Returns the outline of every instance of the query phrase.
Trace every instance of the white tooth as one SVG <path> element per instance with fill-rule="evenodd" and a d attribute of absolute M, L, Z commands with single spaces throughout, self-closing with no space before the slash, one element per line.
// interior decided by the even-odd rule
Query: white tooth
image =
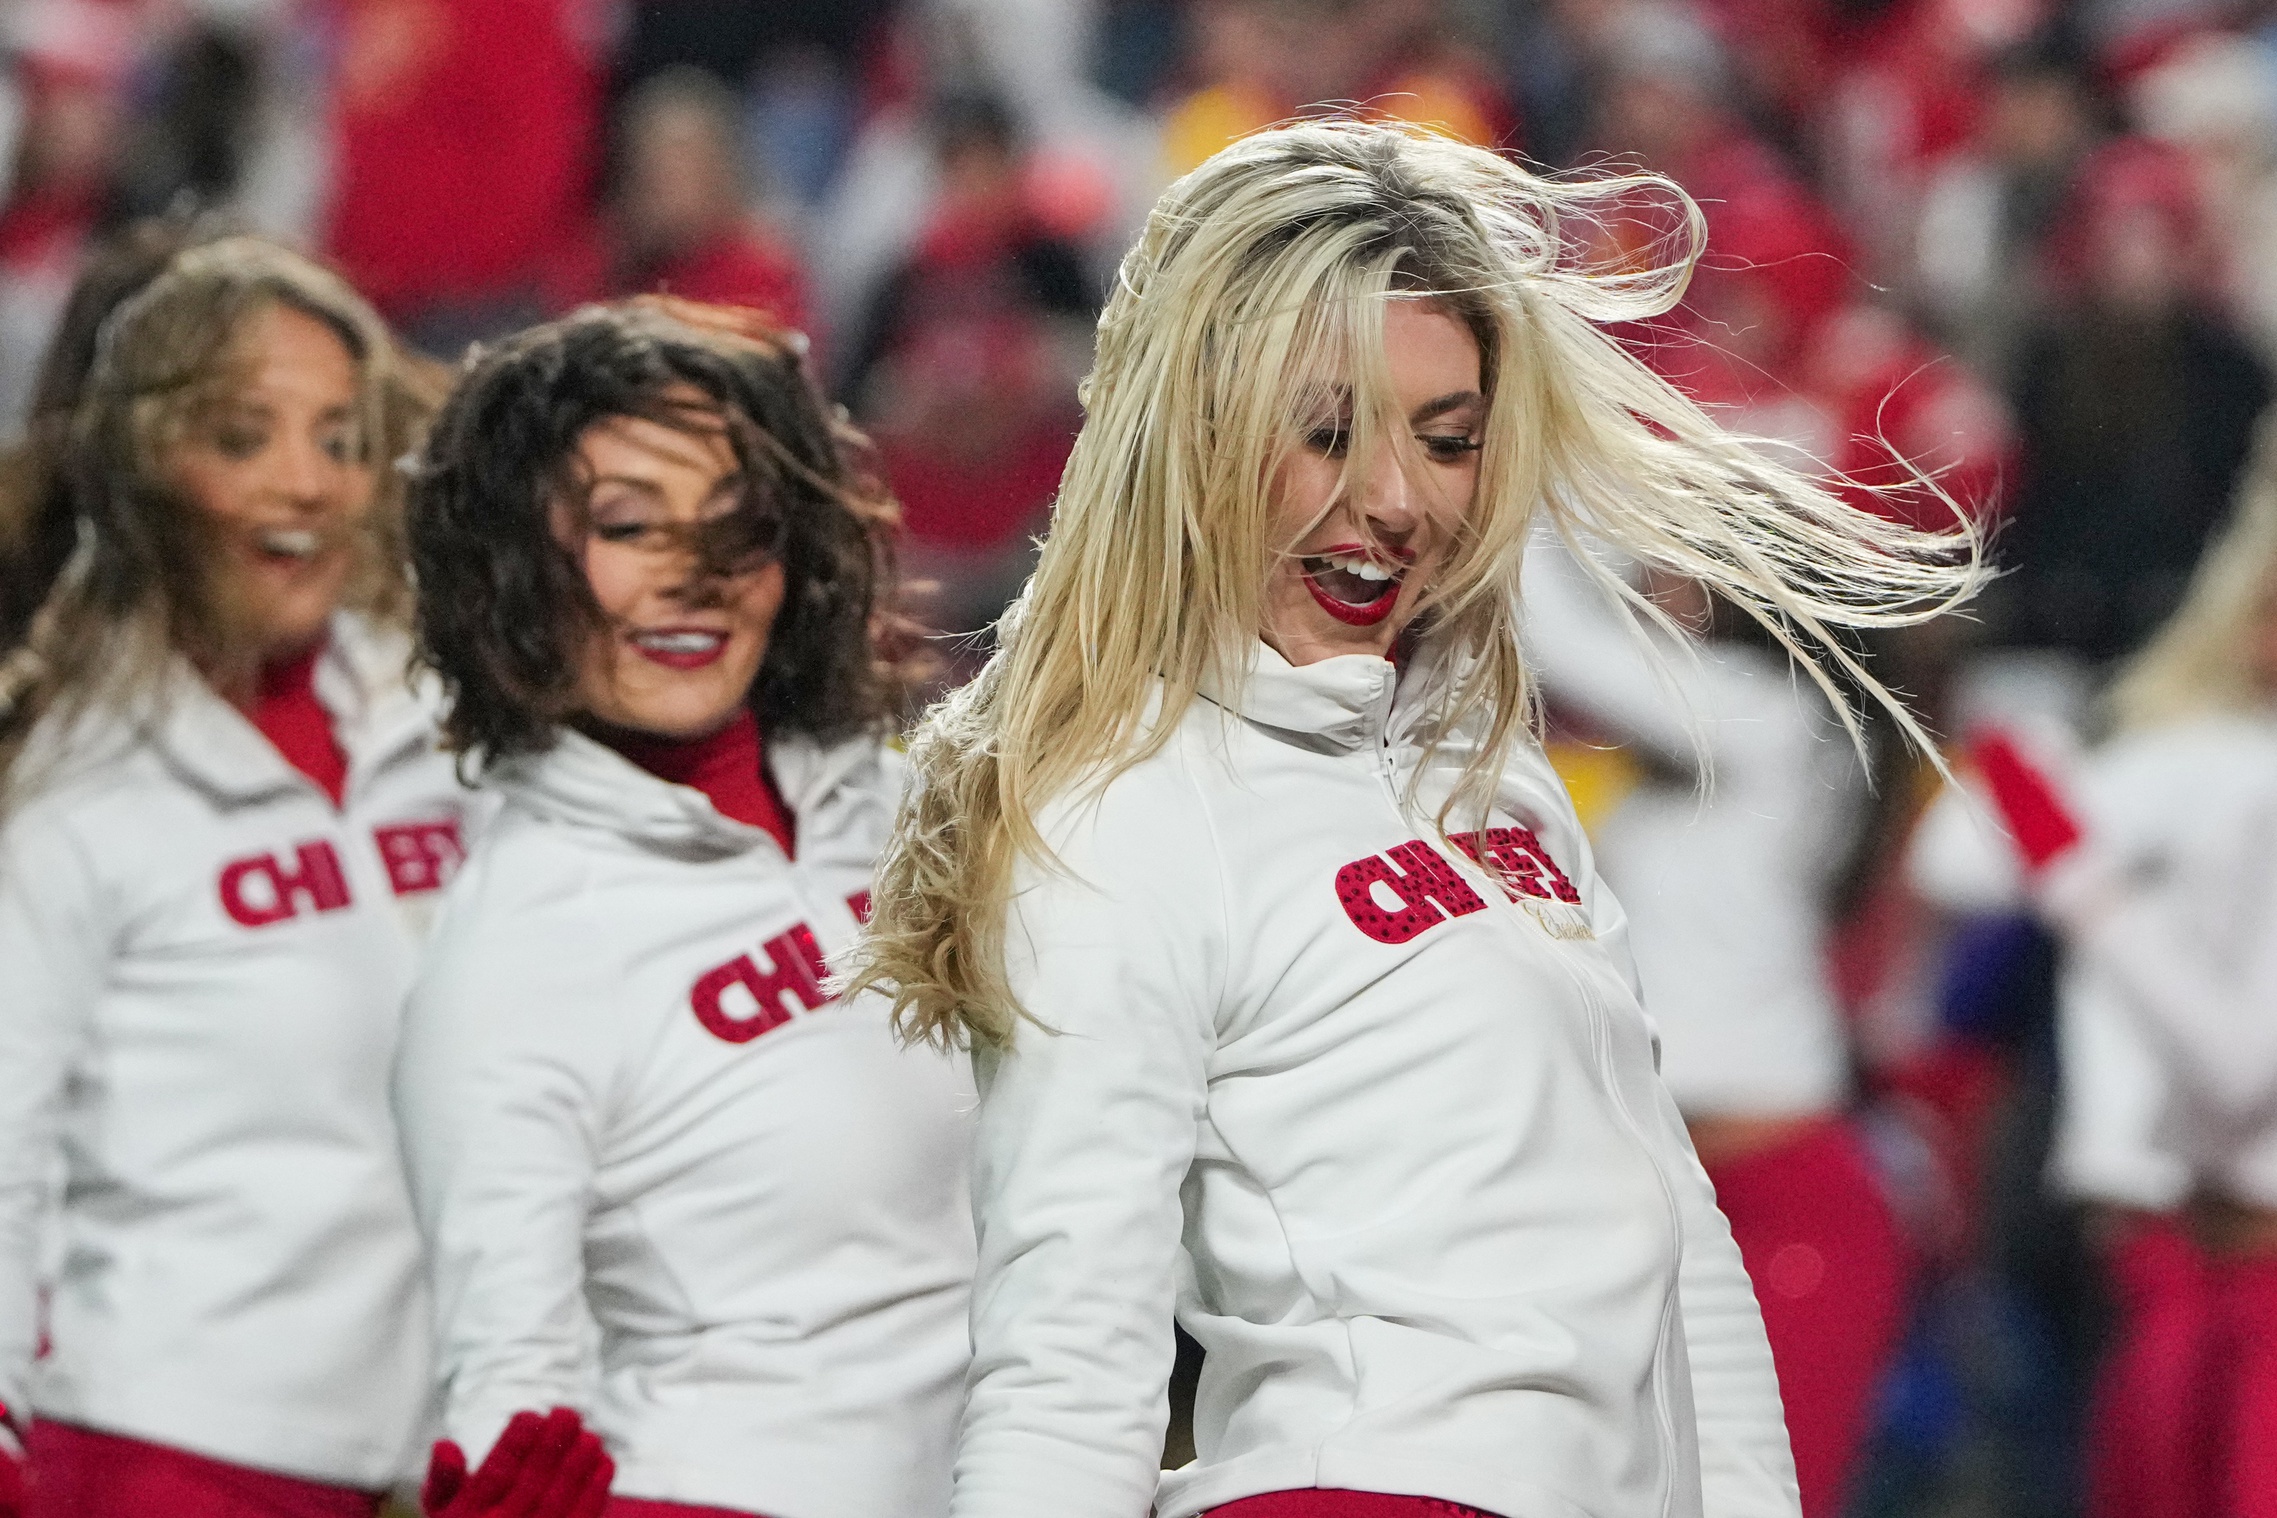
<path fill-rule="evenodd" d="M 639 641 L 647 645 L 664 651 L 680 653 L 693 653 L 704 652 L 720 641 L 717 635 L 701 633 L 679 633 L 675 634 L 643 634 Z"/>
<path fill-rule="evenodd" d="M 318 533 L 307 529 L 266 529 L 260 535 L 259 541 L 264 551 L 296 557 L 308 557 L 315 554 L 319 546 Z"/>
<path fill-rule="evenodd" d="M 1391 577 L 1389 570 L 1372 562 L 1363 562 L 1353 568 L 1352 573 L 1365 580 L 1374 581 L 1388 581 Z"/>

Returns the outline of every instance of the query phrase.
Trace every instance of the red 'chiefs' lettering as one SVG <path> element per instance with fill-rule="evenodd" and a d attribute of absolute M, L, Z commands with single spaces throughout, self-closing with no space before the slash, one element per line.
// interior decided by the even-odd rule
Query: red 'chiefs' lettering
<path fill-rule="evenodd" d="M 742 955 L 701 975 L 691 990 L 691 1006 L 704 1029 L 730 1043 L 744 1043 L 788 1021 L 796 1010 L 820 1008 L 827 999 L 821 987 L 828 970 L 818 944 L 807 925 L 800 923 L 762 946 L 765 968 L 751 955 Z"/>
<path fill-rule="evenodd" d="M 375 827 L 373 837 L 389 876 L 391 889 L 399 896 L 438 890 L 446 884 L 466 857 L 457 820 L 446 819 Z"/>
<path fill-rule="evenodd" d="M 352 898 L 338 858 L 329 841 L 315 840 L 297 845 L 293 867 L 282 865 L 272 853 L 232 861 L 224 867 L 218 881 L 218 895 L 223 908 L 236 923 L 249 928 L 265 927 L 297 916 L 304 905 L 320 913 L 350 907 Z"/>
<path fill-rule="evenodd" d="M 1513 826 L 1448 835 L 1451 842 L 1495 877 L 1513 901 L 1525 896 L 1578 904 L 1582 897 L 1531 829 Z"/>
<path fill-rule="evenodd" d="M 1483 910 L 1487 904 L 1441 854 L 1420 841 L 1409 841 L 1388 850 L 1388 856 L 1370 856 L 1343 866 L 1336 876 L 1336 892 L 1350 920 L 1367 936 L 1385 944 L 1403 944 L 1444 919 Z M 1402 905 L 1396 910 L 1387 908 L 1376 892 L 1380 886 Z"/>

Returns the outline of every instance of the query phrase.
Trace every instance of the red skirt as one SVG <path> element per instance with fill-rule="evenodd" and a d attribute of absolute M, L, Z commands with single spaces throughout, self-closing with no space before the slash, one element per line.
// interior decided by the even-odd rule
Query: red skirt
<path fill-rule="evenodd" d="M 1497 1518 L 1476 1509 L 1435 1498 L 1380 1494 L 1339 1489 L 1314 1488 L 1259 1494 L 1209 1510 L 1203 1518 Z"/>
<path fill-rule="evenodd" d="M 1911 1265 L 1895 1221 L 1881 1193 L 1862 1139 L 1847 1118 L 1816 1123 L 1770 1149 L 1709 1168 L 1708 1172 L 1755 1290 L 1773 1357 L 1806 1518 L 1833 1518 L 1842 1508 L 1868 1426 L 1874 1398 L 1903 1334 Z"/>
<path fill-rule="evenodd" d="M 306 1480 L 231 1464 L 162 1445 L 43 1419 L 35 1422 L 27 1440 L 28 1487 L 24 1518 L 307 1518 L 375 1518 L 384 1494 Z"/>
<path fill-rule="evenodd" d="M 2277 1257 L 2261 1256 L 2216 1260 L 2213 1269 L 2214 1308 L 2212 1397 L 2218 1408 L 2214 1439 L 2218 1486 L 2215 1510 L 2228 1518 L 2277 1518 Z"/>

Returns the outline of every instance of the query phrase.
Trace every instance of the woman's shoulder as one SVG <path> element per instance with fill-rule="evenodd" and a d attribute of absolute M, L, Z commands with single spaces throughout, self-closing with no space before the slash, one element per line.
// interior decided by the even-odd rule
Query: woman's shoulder
<path fill-rule="evenodd" d="M 2246 713 L 2204 715 L 2123 734 L 2095 751 L 2086 765 L 2086 781 L 2093 804 L 2103 811 L 2151 811 L 2187 815 L 2207 808 L 2216 796 L 2277 786 L 2277 716 Z"/>

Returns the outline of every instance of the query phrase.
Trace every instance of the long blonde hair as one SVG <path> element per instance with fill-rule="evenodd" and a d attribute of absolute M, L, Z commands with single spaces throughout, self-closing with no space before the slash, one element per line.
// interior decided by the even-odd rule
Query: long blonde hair
<path fill-rule="evenodd" d="M 1002 648 L 976 680 L 934 707 L 912 741 L 912 787 L 881 865 L 868 943 L 848 985 L 889 990 L 904 1037 L 1008 1045 L 1021 1015 L 1003 970 L 1003 927 L 1016 860 L 1051 858 L 1034 819 L 1056 796 L 1101 785 L 1162 747 L 1206 678 L 1232 690 L 1258 637 L 1272 536 L 1274 465 L 1349 377 L 1355 460 L 1402 432 L 1383 367 L 1381 317 L 1387 294 L 1425 299 L 1465 322 L 1480 344 L 1487 403 L 1477 496 L 1417 614 L 1425 636 L 1458 655 L 1437 731 L 1478 734 L 1447 809 L 1484 810 L 1535 709 L 1519 647 L 1517 594 L 1522 550 L 1541 512 L 1568 538 L 1593 537 L 1714 587 L 1761 620 L 1832 694 L 1829 664 L 1893 709 L 1901 727 L 1926 744 L 1914 722 L 1836 640 L 1834 629 L 1919 621 L 1972 590 L 1980 573 L 1975 533 L 1960 512 L 1950 533 L 1924 533 L 1862 511 L 1727 434 L 1596 325 L 1661 314 L 1679 300 L 1704 236 L 1698 210 L 1670 181 L 1640 174 L 1561 184 L 1487 151 L 1395 126 L 1327 121 L 1274 129 L 1230 146 L 1170 188 L 1155 207 L 1101 319 L 1085 414 L 1036 573 L 1004 624 Z M 1591 268 L 1577 251 L 1587 235 L 1644 196 L 1678 213 L 1655 258 Z"/>
<path fill-rule="evenodd" d="M 2251 652 L 2261 626 L 2277 609 L 2277 407 L 2259 421 L 2253 452 L 2240 479 L 2231 521 L 2204 549 L 2181 604 L 2140 652 L 2123 666 L 2105 698 L 2114 728 L 2126 732 L 2223 712 L 2246 712 L 2267 708 L 2274 692 Z"/>
<path fill-rule="evenodd" d="M 22 450 L 0 466 L 0 551 L 11 587 L 45 581 L 11 641 L 0 646 L 0 815 L 29 788 L 17 765 L 31 732 L 50 716 L 64 722 L 96 706 L 119 707 L 153 691 L 174 651 L 189 651 L 210 667 L 231 668 L 246 657 L 229 608 L 215 604 L 203 573 L 205 541 L 190 509 L 169 482 L 167 460 L 194 419 L 239 379 L 244 337 L 254 318 L 277 305 L 288 306 L 324 322 L 350 350 L 359 377 L 358 433 L 376 490 L 345 604 L 387 621 L 408 616 L 398 479 L 391 463 L 414 443 L 436 399 L 434 382 L 401 354 L 378 314 L 341 278 L 279 245 L 234 235 L 192 244 L 102 315 L 76 394 L 55 397 Z"/>

